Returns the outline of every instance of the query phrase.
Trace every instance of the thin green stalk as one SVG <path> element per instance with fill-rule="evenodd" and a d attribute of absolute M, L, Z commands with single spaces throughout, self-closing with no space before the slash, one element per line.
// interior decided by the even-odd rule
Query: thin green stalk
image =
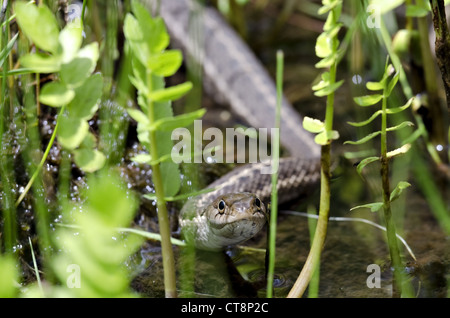
<path fill-rule="evenodd" d="M 383 206 L 387 237 L 389 251 L 394 270 L 393 291 L 393 297 L 399 297 L 402 295 L 412 297 L 413 293 L 407 284 L 403 284 L 407 281 L 401 272 L 403 270 L 402 261 L 400 256 L 400 252 L 397 241 L 397 235 L 394 221 L 392 217 L 391 204 L 390 195 L 391 197 L 389 174 L 389 159 L 387 156 L 387 115 L 386 111 L 387 107 L 387 97 L 382 97 L 381 132 L 381 173 L 383 196 Z M 386 87 L 382 95 L 386 96 Z"/>
<path fill-rule="evenodd" d="M 175 264 L 171 241 L 170 225 L 166 203 L 163 182 L 159 163 L 152 164 L 152 177 L 155 188 L 159 227 L 161 238 L 161 244 L 163 261 L 164 277 L 165 294 L 167 298 L 172 298 L 177 297 L 176 285 Z M 153 129 L 149 131 L 150 153 L 152 158 L 158 158 L 158 151 L 157 146 L 156 133 Z M 148 116 L 150 123 L 155 122 L 154 113 L 154 103 L 149 97 Z M 150 71 L 147 71 L 147 82 L 149 86 L 149 91 L 152 91 L 152 75 Z"/>
<path fill-rule="evenodd" d="M 269 231 L 269 256 L 267 276 L 267 285 L 266 296 L 271 299 L 273 295 L 273 286 L 275 263 L 276 236 L 277 224 L 278 203 L 277 188 L 278 175 L 279 155 L 279 132 L 274 138 L 273 143 L 272 164 L 271 187 L 272 185 L 271 198 L 271 205 Z M 283 77 L 284 55 L 282 51 L 277 51 L 277 73 L 276 78 L 277 96 L 277 100 L 275 120 L 275 128 L 278 132 L 280 127 L 283 84 Z"/>
<path fill-rule="evenodd" d="M 47 158 L 55 140 L 57 131 L 59 124 L 59 119 L 61 118 L 65 108 L 65 106 L 62 106 L 57 119 L 56 125 L 46 149 L 42 158 L 40 162 L 32 176 L 26 186 L 24 190 L 19 197 L 16 202 L 15 204 L 16 208 L 21 202 L 30 189 L 36 179 L 41 171 L 42 168 Z"/>
<path fill-rule="evenodd" d="M 330 207 L 330 200 L 331 192 L 330 188 L 331 170 L 331 139 L 328 143 L 321 145 L 321 178 L 320 201 L 318 221 L 310 251 L 302 270 L 287 297 L 290 298 L 297 297 L 301 297 L 306 289 L 319 263 L 327 232 Z M 326 136 L 331 136 L 333 129 L 334 103 L 334 91 L 327 95 L 325 119 L 325 130 Z M 336 77 L 338 58 L 329 66 L 329 86 L 336 84 Z M 329 14 L 332 20 L 330 24 L 336 24 L 340 13 L 340 4 L 329 12 Z M 339 46 L 339 41 L 335 35 L 334 37 L 328 39 L 332 41 L 331 46 L 332 52 L 337 53 Z"/>
<path fill-rule="evenodd" d="M 309 284 L 308 293 L 308 298 L 316 298 L 318 297 L 320 277 L 320 264 L 316 267 L 316 268 Z M 314 239 L 314 235 L 317 225 L 317 220 L 313 217 L 316 217 L 317 212 L 314 207 L 310 207 L 312 208 L 308 208 L 308 213 L 307 211 L 308 219 L 308 227 L 310 235 L 310 240 L 312 243 Z M 319 254 L 319 258 L 318 262 L 320 263 L 320 256 Z"/>
<path fill-rule="evenodd" d="M 330 205 L 330 178 L 331 174 L 330 169 L 330 151 L 331 147 L 329 144 L 321 147 L 321 182 L 320 207 L 318 221 L 312 245 L 309 254 L 301 272 L 294 285 L 287 296 L 289 298 L 297 298 L 302 296 L 308 285 L 316 269 L 319 262 L 321 253 L 326 236 L 327 230 Z"/>

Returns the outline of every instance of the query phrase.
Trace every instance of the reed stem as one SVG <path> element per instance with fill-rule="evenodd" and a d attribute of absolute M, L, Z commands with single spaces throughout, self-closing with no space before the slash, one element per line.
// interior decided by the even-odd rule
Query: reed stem
<path fill-rule="evenodd" d="M 278 206 L 277 185 L 278 177 L 279 153 L 279 144 L 280 142 L 279 133 L 273 138 L 272 168 L 271 183 L 272 187 L 271 196 L 271 205 L 269 231 L 269 257 L 267 277 L 267 289 L 266 294 L 269 299 L 273 296 L 273 286 L 275 262 L 276 237 Z M 279 132 L 280 126 L 283 85 L 283 81 L 284 55 L 282 51 L 277 51 L 277 73 L 276 77 L 277 99 L 275 121 L 275 130 Z"/>

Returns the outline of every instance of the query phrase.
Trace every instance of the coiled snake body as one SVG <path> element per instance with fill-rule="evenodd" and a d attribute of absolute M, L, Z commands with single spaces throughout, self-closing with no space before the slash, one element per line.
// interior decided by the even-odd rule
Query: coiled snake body
<path fill-rule="evenodd" d="M 204 47 L 199 49 L 193 42 L 189 32 L 191 8 L 195 8 L 196 1 L 186 0 L 161 0 L 160 5 L 160 13 L 165 21 L 173 42 L 185 52 L 199 59 L 203 66 L 205 80 L 209 82 L 214 95 L 219 96 L 226 101 L 237 115 L 246 119 L 250 126 L 261 128 L 273 128 L 276 102 L 276 90 L 273 81 L 248 47 L 215 10 L 210 8 L 201 9 L 202 13 L 198 18 L 205 38 Z M 190 199 L 182 208 L 179 219 L 187 238 L 191 237 L 198 248 L 213 250 L 240 243 L 254 236 L 263 226 L 267 217 L 267 212 L 264 203 L 270 198 L 271 186 L 271 175 L 260 173 L 265 163 L 258 163 L 239 167 L 208 186 L 217 190 Z M 278 173 L 278 201 L 282 203 L 302 195 L 320 179 L 319 164 L 320 149 L 314 142 L 312 136 L 301 127 L 301 118 L 285 98 L 282 107 L 280 131 L 281 144 L 289 151 L 291 157 L 280 159 Z"/>

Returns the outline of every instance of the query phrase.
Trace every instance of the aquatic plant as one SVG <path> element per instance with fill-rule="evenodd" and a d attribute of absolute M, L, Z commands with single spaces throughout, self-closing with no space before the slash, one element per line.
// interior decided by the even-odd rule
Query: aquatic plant
<path fill-rule="evenodd" d="M 148 152 L 138 155 L 132 159 L 137 162 L 150 164 L 152 168 L 152 175 L 155 188 L 155 196 L 145 196 L 156 200 L 162 248 L 164 272 L 165 291 L 167 297 L 176 297 L 175 267 L 174 263 L 166 201 L 177 194 L 180 188 L 181 180 L 178 165 L 172 161 L 171 152 L 173 145 L 171 138 L 171 131 L 179 127 L 187 126 L 205 113 L 203 109 L 173 117 L 171 102 L 183 96 L 193 87 L 189 81 L 165 89 L 164 77 L 173 75 L 178 69 L 182 62 L 182 53 L 178 50 L 166 50 L 170 40 L 162 18 L 153 18 L 144 6 L 133 0 L 132 5 L 133 15 L 127 14 L 124 23 L 124 31 L 130 53 L 132 57 L 132 74 L 129 78 L 138 91 L 138 103 L 141 109 L 127 109 L 128 114 L 138 123 L 138 138 L 140 142 Z"/>
<path fill-rule="evenodd" d="M 301 272 L 294 285 L 289 293 L 288 297 L 301 297 L 309 283 L 314 272 L 318 266 L 327 231 L 329 213 L 330 209 L 330 198 L 331 192 L 330 188 L 331 170 L 331 141 L 339 138 L 339 133 L 333 129 L 334 103 L 334 92 L 343 84 L 343 80 L 336 82 L 337 65 L 342 52 L 339 48 L 339 40 L 337 36 L 342 25 L 339 21 L 342 8 L 342 0 L 322 0 L 323 5 L 317 13 L 322 14 L 328 13 L 327 19 L 324 25 L 323 31 L 317 39 L 315 48 L 316 55 L 322 59 L 316 65 L 317 68 L 324 68 L 329 69 L 322 74 L 320 82 L 313 86 L 314 94 L 319 97 L 326 96 L 327 98 L 324 122 L 308 117 L 304 117 L 303 126 L 306 130 L 316 134 L 315 142 L 321 146 L 321 180 L 319 216 L 311 248 L 306 262 Z"/>

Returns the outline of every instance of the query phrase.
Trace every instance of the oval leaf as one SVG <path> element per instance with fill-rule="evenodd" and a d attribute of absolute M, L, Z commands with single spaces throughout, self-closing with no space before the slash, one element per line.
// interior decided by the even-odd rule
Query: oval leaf
<path fill-rule="evenodd" d="M 39 99 L 40 102 L 49 106 L 56 107 L 61 107 L 62 105 L 66 105 L 72 101 L 75 96 L 75 92 L 71 89 L 68 88 L 63 84 L 59 82 L 50 82 L 42 87 Z"/>
<path fill-rule="evenodd" d="M 317 119 L 314 119 L 310 117 L 305 116 L 303 120 L 303 128 L 308 131 L 312 133 L 318 133 L 322 132 L 325 128 L 325 124 L 321 121 Z"/>
<path fill-rule="evenodd" d="M 39 47 L 39 48 L 54 54 L 58 53 L 59 47 L 59 27 L 56 18 L 48 7 L 44 5 L 37 6 L 33 4 L 28 4 L 24 2 L 18 1 L 14 3 L 14 8 L 16 15 L 16 19 L 20 27 L 27 37 Z"/>
<path fill-rule="evenodd" d="M 52 73 L 60 71 L 60 60 L 58 57 L 52 56 L 37 53 L 35 54 L 28 54 L 20 57 L 19 61 L 22 66 L 26 68 L 30 69 L 37 73 Z"/>
<path fill-rule="evenodd" d="M 98 104 L 100 100 L 102 93 L 103 83 L 103 79 L 101 74 L 94 74 L 87 79 L 83 84 L 75 89 L 76 94 L 74 99 L 70 103 L 68 108 L 70 115 L 78 118 L 88 120 L 94 115 L 98 108 Z"/>
<path fill-rule="evenodd" d="M 341 81 L 328 85 L 325 87 L 315 92 L 314 95 L 320 97 L 329 95 L 334 92 L 342 85 L 344 81 L 342 79 Z"/>
<path fill-rule="evenodd" d="M 178 50 L 170 50 L 162 53 L 153 55 L 149 58 L 147 66 L 155 75 L 166 77 L 171 76 L 178 70 L 182 63 L 183 58 L 182 53 Z"/>
<path fill-rule="evenodd" d="M 79 168 L 86 172 L 92 172 L 96 171 L 100 169 L 104 166 L 106 159 L 105 155 L 101 152 L 97 150 L 93 149 L 79 149 L 74 151 L 74 160 Z"/>
<path fill-rule="evenodd" d="M 354 98 L 355 103 L 356 103 L 361 106 L 371 106 L 379 102 L 383 97 L 383 95 L 379 94 L 374 94 L 372 95 L 368 95 Z"/>
<path fill-rule="evenodd" d="M 59 143 L 66 149 L 72 150 L 78 147 L 82 142 L 88 133 L 89 131 L 89 124 L 84 120 L 76 118 L 70 118 L 64 115 L 60 120 L 60 125 L 57 134 Z"/>

